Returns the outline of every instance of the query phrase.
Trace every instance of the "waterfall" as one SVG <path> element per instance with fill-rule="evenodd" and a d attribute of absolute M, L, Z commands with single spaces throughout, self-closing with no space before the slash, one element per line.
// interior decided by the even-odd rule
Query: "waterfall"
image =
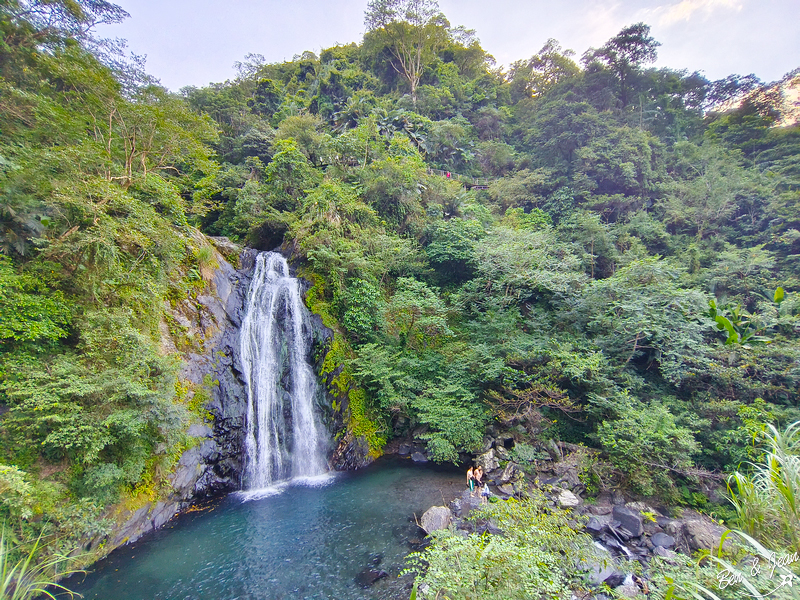
<path fill-rule="evenodd" d="M 327 434 L 313 408 L 319 391 L 315 375 L 308 359 L 311 330 L 307 310 L 303 304 L 298 280 L 290 276 L 287 261 L 279 253 L 265 252 L 257 256 L 255 272 L 249 290 L 245 315 L 241 325 L 240 349 L 248 400 L 246 423 L 244 487 L 251 490 L 263 489 L 276 482 L 294 478 L 321 475 L 327 471 L 326 451 L 328 444 Z"/>

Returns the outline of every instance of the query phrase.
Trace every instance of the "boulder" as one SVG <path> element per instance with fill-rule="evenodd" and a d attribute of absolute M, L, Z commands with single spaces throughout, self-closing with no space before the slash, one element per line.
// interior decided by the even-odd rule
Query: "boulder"
<path fill-rule="evenodd" d="M 411 445 L 406 443 L 407 444 L 400 444 L 398 448 L 398 454 L 401 456 L 409 456 L 411 453 Z"/>
<path fill-rule="evenodd" d="M 562 490 L 559 494 L 557 498 L 558 505 L 562 508 L 573 508 L 579 505 L 581 501 L 579 497 L 578 497 L 569 490 Z"/>
<path fill-rule="evenodd" d="M 651 541 L 655 546 L 669 549 L 675 546 L 675 539 L 671 536 L 664 533 L 656 533 L 651 537 Z"/>
<path fill-rule="evenodd" d="M 612 506 L 605 504 L 595 504 L 597 505 L 592 505 L 588 507 L 588 512 L 594 515 L 607 515 L 611 514 L 612 510 Z"/>
<path fill-rule="evenodd" d="M 513 486 L 509 484 L 504 484 L 497 487 L 498 491 L 502 494 L 509 497 L 514 495 L 515 491 Z"/>
<path fill-rule="evenodd" d="M 580 487 L 583 487 L 575 467 L 565 462 L 558 464 L 554 469 L 558 477 L 557 482 L 560 483 L 562 487 L 573 489 Z"/>
<path fill-rule="evenodd" d="M 646 518 L 643 522 L 644 533 L 651 536 L 657 533 L 665 533 L 662 527 L 658 525 L 658 523 L 654 521 Z"/>
<path fill-rule="evenodd" d="M 380 579 L 387 577 L 388 573 L 382 570 L 372 569 L 368 568 L 359 573 L 355 578 L 356 583 L 363 588 L 368 588 Z"/>
<path fill-rule="evenodd" d="M 591 517 L 587 523 L 585 527 L 588 532 L 593 535 L 599 535 L 603 530 L 604 526 L 597 517 Z"/>
<path fill-rule="evenodd" d="M 579 564 L 580 569 L 587 572 L 588 580 L 594 585 L 598 586 L 611 576 L 616 572 L 616 565 L 610 552 L 604 548 L 595 548 L 593 559 L 585 560 L 581 560 Z"/>
<path fill-rule="evenodd" d="M 638 513 L 619 505 L 614 505 L 612 513 L 614 519 L 620 522 L 621 526 L 627 530 L 634 537 L 640 537 L 643 533 L 643 519 Z"/>
<path fill-rule="evenodd" d="M 554 440 L 550 439 L 547 444 L 546 450 L 550 457 L 555 463 L 563 459 L 563 455 L 560 449 Z"/>
<path fill-rule="evenodd" d="M 624 584 L 627 578 L 626 574 L 619 571 L 614 570 L 614 571 L 602 581 L 607 585 L 612 588 L 616 588 Z"/>
<path fill-rule="evenodd" d="M 209 241 L 228 259 L 237 257 L 242 251 L 242 247 L 232 242 L 229 238 L 221 236 L 206 236 Z"/>
<path fill-rule="evenodd" d="M 493 449 L 491 449 L 486 452 L 478 456 L 475 460 L 476 466 L 479 466 L 483 469 L 484 473 L 488 473 L 498 468 L 499 468 L 499 461 L 496 457 Z"/>
<path fill-rule="evenodd" d="M 435 531 L 447 528 L 451 522 L 452 514 L 449 508 L 444 506 L 435 506 L 428 509 L 423 515 L 420 522 L 420 525 L 425 532 L 429 534 Z"/>
<path fill-rule="evenodd" d="M 510 481 L 514 481 L 520 478 L 521 472 L 518 466 L 514 462 L 509 462 L 503 471 L 501 475 L 500 480 L 502 483 L 506 483 Z"/>
<path fill-rule="evenodd" d="M 471 511 L 480 507 L 482 502 L 480 496 L 472 496 L 469 490 L 464 490 L 460 499 L 456 499 L 449 504 L 453 513 L 459 517 L 464 517 L 470 513 Z"/>
<path fill-rule="evenodd" d="M 713 550 L 719 547 L 720 542 L 725 529 L 710 522 L 705 520 L 698 519 L 683 522 L 682 532 L 691 551 L 703 549 Z"/>
<path fill-rule="evenodd" d="M 627 598 L 636 598 L 640 596 L 641 590 L 633 581 L 627 582 L 620 586 L 614 589 L 617 593 L 622 597 Z"/>
<path fill-rule="evenodd" d="M 653 554 L 660 557 L 666 559 L 664 560 L 670 564 L 675 564 L 675 561 L 677 554 L 673 551 L 660 546 L 655 546 L 653 550 Z"/>
<path fill-rule="evenodd" d="M 428 459 L 423 453 L 419 452 L 412 452 L 411 457 L 412 461 L 416 463 L 427 463 Z"/>

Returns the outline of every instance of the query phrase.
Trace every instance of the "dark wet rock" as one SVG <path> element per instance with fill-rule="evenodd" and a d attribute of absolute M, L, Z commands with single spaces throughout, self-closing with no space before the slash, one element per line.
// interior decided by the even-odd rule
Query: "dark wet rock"
<path fill-rule="evenodd" d="M 438 530 L 445 529 L 449 526 L 452 519 L 452 514 L 449 508 L 444 506 L 434 506 L 425 511 L 420 521 L 420 525 L 428 534 Z"/>
<path fill-rule="evenodd" d="M 618 571 L 615 571 L 605 579 L 602 582 L 612 588 L 616 588 L 622 585 L 626 578 L 626 574 Z"/>
<path fill-rule="evenodd" d="M 113 547 L 129 543 L 134 541 L 153 528 L 148 516 L 152 504 L 148 503 L 134 512 L 131 516 L 112 538 L 111 545 Z"/>
<path fill-rule="evenodd" d="M 622 542 L 609 533 L 604 533 L 597 537 L 606 547 L 615 550 L 622 550 L 623 546 Z"/>
<path fill-rule="evenodd" d="M 479 535 L 486 533 L 493 535 L 500 535 L 504 532 L 496 526 L 496 524 L 491 520 L 481 520 L 475 527 L 474 532 Z"/>
<path fill-rule="evenodd" d="M 591 517 L 587 523 L 585 527 L 587 531 L 593 535 L 598 535 L 604 530 L 604 526 L 597 517 Z"/>
<path fill-rule="evenodd" d="M 656 522 L 646 518 L 643 522 L 644 533 L 651 536 L 657 533 L 664 533 L 663 528 Z"/>
<path fill-rule="evenodd" d="M 621 506 L 615 505 L 612 512 L 614 520 L 620 521 L 621 527 L 628 531 L 634 537 L 640 537 L 643 533 L 643 519 L 637 512 Z"/>
<path fill-rule="evenodd" d="M 406 540 L 409 547 L 413 550 L 419 550 L 425 547 L 425 541 L 419 537 L 411 537 Z"/>
<path fill-rule="evenodd" d="M 379 580 L 388 576 L 388 573 L 382 570 L 372 569 L 365 569 L 355 577 L 355 582 L 363 588 L 368 588 Z"/>
<path fill-rule="evenodd" d="M 176 502 L 158 502 L 150 515 L 151 522 L 154 529 L 159 529 L 173 517 L 181 509 L 181 504 Z"/>
<path fill-rule="evenodd" d="M 428 458 L 421 452 L 412 452 L 411 457 L 412 461 L 416 463 L 426 463 L 428 462 Z"/>
<path fill-rule="evenodd" d="M 609 531 L 615 535 L 619 539 L 625 542 L 629 541 L 636 536 L 626 528 L 616 524 L 620 522 L 611 522 L 607 527 Z"/>
<path fill-rule="evenodd" d="M 673 537 L 663 533 L 657 533 L 650 538 L 650 540 L 654 546 L 657 546 L 669 549 L 675 546 L 675 540 Z"/>
<path fill-rule="evenodd" d="M 411 450 L 412 448 L 410 444 L 400 444 L 398 448 L 398 452 L 397 453 L 401 456 L 408 456 L 411 454 Z"/>
<path fill-rule="evenodd" d="M 336 450 L 332 459 L 332 463 L 337 470 L 354 470 L 362 468 L 370 464 L 373 460 L 369 453 L 369 446 L 368 442 L 364 436 L 353 437 L 348 435 L 339 446 Z"/>

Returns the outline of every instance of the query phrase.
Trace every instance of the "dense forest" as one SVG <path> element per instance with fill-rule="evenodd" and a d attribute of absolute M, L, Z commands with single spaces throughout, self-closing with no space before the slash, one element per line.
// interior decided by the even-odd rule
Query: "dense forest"
<path fill-rule="evenodd" d="M 65 553 L 108 525 L 101 517 L 107 505 L 155 495 L 188 442 L 183 430 L 205 413 L 176 380 L 178 360 L 158 347 L 165 306 L 202 292 L 213 253 L 205 236 L 221 236 L 261 250 L 280 248 L 311 286 L 305 301 L 336 334 L 324 365 L 346 406 L 349 436 L 364 436 L 376 456 L 393 436 L 416 436 L 436 461 L 456 462 L 481 448 L 486 428 L 517 429 L 530 437 L 514 449 L 520 461 L 533 460 L 547 439 L 590 447 L 584 474 L 591 490 L 615 488 L 699 508 L 709 507 L 709 489 L 725 489 L 726 475 L 762 458 L 766 424 L 782 429 L 800 418 L 800 131 L 788 93 L 800 80 L 795 70 L 780 82 L 764 83 L 751 74 L 711 82 L 698 73 L 652 68 L 659 44 L 641 22 L 578 56 L 551 38 L 536 54 L 499 70 L 472 30 L 452 26 L 433 2 L 370 2 L 363 42 L 306 53 L 279 64 L 248 54 L 232 81 L 170 93 L 111 43 L 92 36 L 93 25 L 123 20 L 124 10 L 103 1 L 5 0 L 0 7 L 0 460 L 0 509 L 6 538 L 43 539 Z M 767 535 L 796 545 L 797 512 L 792 525 Z M 714 511 L 735 517 L 724 501 Z"/>

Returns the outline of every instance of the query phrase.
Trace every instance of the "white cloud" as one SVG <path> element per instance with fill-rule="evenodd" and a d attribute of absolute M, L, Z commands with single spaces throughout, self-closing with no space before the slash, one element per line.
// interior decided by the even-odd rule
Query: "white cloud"
<path fill-rule="evenodd" d="M 743 0 L 682 0 L 676 3 L 658 7 L 649 12 L 656 18 L 658 24 L 667 27 L 682 21 L 688 21 L 697 13 L 701 13 L 706 20 L 711 14 L 717 10 L 732 10 L 738 12 L 743 8 Z"/>

